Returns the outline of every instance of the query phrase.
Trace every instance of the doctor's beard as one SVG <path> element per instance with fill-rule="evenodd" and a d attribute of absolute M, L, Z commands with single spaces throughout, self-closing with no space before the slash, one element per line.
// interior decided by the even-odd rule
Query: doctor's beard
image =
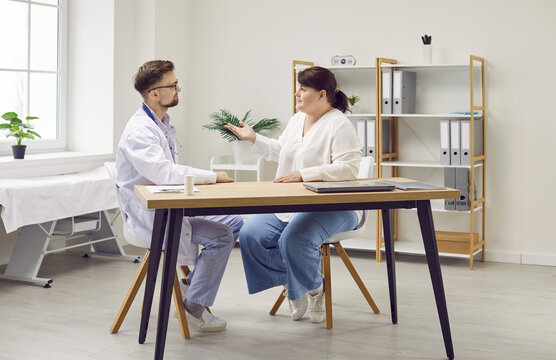
<path fill-rule="evenodd" d="M 169 104 L 165 104 L 161 103 L 160 105 L 161 105 L 167 108 L 175 107 L 179 103 L 179 99 L 177 97 L 173 99 Z"/>

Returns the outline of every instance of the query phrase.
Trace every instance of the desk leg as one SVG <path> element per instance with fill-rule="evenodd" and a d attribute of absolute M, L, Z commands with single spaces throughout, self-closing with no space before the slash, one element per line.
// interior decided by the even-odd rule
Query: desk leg
<path fill-rule="evenodd" d="M 155 352 L 155 360 L 159 360 L 163 359 L 164 350 L 168 324 L 168 320 L 176 267 L 178 250 L 180 240 L 181 230 L 183 219 L 183 209 L 171 209 L 169 219 L 168 240 L 167 238 L 166 252 L 164 257 L 163 274 L 161 289 L 156 341 Z"/>
<path fill-rule="evenodd" d="M 142 310 L 139 338 L 139 343 L 142 345 L 145 341 L 152 304 L 153 297 L 156 280 L 161 254 L 165 231 L 167 220 L 167 209 L 158 209 L 155 213 L 151 243 L 150 254 L 147 273 L 147 279 L 145 283 L 145 291 Z"/>
<path fill-rule="evenodd" d="M 444 340 L 447 357 L 453 360 L 454 354 L 446 302 L 440 265 L 439 261 L 438 250 L 430 202 L 428 199 L 421 201 L 417 201 L 417 209 L 427 260 L 439 317 Z"/>
<path fill-rule="evenodd" d="M 395 261 L 393 237 L 392 214 L 392 210 L 388 209 L 382 209 L 382 218 L 384 234 L 385 254 L 387 265 L 390 299 L 391 315 L 392 323 L 396 325 L 398 321 L 397 310 L 396 278 L 395 271 Z"/>

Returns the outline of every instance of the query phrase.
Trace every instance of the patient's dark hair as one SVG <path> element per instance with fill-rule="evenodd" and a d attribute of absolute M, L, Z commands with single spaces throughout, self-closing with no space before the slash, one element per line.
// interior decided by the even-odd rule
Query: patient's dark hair
<path fill-rule="evenodd" d="M 345 113 L 348 109 L 348 103 L 346 94 L 337 89 L 337 83 L 334 74 L 329 70 L 322 67 L 314 66 L 301 71 L 298 75 L 298 83 L 303 86 L 314 88 L 318 91 L 325 90 L 327 95 L 328 102 L 335 108 Z"/>
<path fill-rule="evenodd" d="M 153 85 L 160 81 L 165 73 L 169 72 L 174 70 L 174 65 L 172 61 L 166 60 L 154 60 L 145 63 L 139 68 L 134 78 L 134 86 L 137 91 L 144 97 L 147 95 L 147 91 L 151 89 Z"/>

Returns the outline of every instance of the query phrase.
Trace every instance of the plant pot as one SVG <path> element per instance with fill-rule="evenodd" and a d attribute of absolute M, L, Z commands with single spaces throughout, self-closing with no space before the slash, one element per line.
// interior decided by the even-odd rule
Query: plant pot
<path fill-rule="evenodd" d="M 233 154 L 234 160 L 236 164 L 250 164 L 255 163 L 257 156 L 251 150 L 251 145 L 249 141 L 242 140 L 238 140 L 233 142 L 232 147 L 233 145 Z"/>
<path fill-rule="evenodd" d="M 12 145 L 12 150 L 14 159 L 24 159 L 26 149 L 26 145 Z"/>
<path fill-rule="evenodd" d="M 433 60 L 432 57 L 432 45 L 428 44 L 430 45 L 422 45 L 423 57 L 423 63 L 426 64 L 432 64 Z"/>

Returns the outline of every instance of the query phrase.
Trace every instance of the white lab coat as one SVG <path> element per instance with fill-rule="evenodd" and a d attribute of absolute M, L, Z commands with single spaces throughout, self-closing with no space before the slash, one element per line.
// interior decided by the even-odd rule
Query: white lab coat
<path fill-rule="evenodd" d="M 134 193 L 134 184 L 155 184 L 159 185 L 176 184 L 184 184 L 184 175 L 195 175 L 195 184 L 207 184 L 216 182 L 216 174 L 211 171 L 199 169 L 174 163 L 168 140 L 174 136 L 170 130 L 169 118 L 166 113 L 162 123 L 158 118 L 156 123 L 147 115 L 143 109 L 139 108 L 137 112 L 130 118 L 119 141 L 116 157 L 116 182 L 119 189 L 120 202 L 126 229 L 129 234 L 142 242 L 150 244 L 154 219 L 154 210 L 148 210 Z M 198 255 L 198 246 L 191 243 L 191 226 L 188 220 L 184 216 L 178 258 L 178 265 L 195 265 Z"/>

